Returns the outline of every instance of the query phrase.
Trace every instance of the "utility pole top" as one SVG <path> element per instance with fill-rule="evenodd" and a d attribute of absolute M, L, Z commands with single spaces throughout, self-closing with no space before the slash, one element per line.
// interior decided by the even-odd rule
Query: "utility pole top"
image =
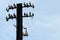
<path fill-rule="evenodd" d="M 9 19 L 16 19 L 16 25 L 13 26 L 16 26 L 16 40 L 23 40 L 23 36 L 28 36 L 27 28 L 24 28 L 25 29 L 25 33 L 23 33 L 23 22 L 23 18 L 28 17 L 33 17 L 34 15 L 34 13 L 29 12 L 29 15 L 28 13 L 24 13 L 24 15 L 22 15 L 22 11 L 24 10 L 21 9 L 26 8 L 30 8 L 28 7 L 34 8 L 34 6 L 31 2 L 27 3 L 24 2 L 23 6 L 22 3 L 18 3 L 17 5 L 15 4 L 12 5 L 14 6 L 10 5 L 9 4 L 8 8 L 6 8 L 7 13 L 8 12 L 10 11 L 9 10 L 13 9 L 11 10 L 16 9 L 16 15 L 15 12 L 12 16 L 9 12 L 8 16 L 8 18 L 6 15 L 6 21 L 9 21 Z"/>

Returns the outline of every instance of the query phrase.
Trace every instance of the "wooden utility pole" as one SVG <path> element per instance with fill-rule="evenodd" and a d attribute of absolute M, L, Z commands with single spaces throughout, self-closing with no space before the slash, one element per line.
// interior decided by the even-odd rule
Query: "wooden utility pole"
<path fill-rule="evenodd" d="M 16 30 L 17 28 L 16 32 L 17 32 L 16 38 L 17 36 L 16 40 L 22 40 L 22 33 L 23 35 L 22 30 L 23 27 L 22 22 L 23 24 L 22 19 L 22 3 L 18 4 L 17 5 L 17 27 Z"/>

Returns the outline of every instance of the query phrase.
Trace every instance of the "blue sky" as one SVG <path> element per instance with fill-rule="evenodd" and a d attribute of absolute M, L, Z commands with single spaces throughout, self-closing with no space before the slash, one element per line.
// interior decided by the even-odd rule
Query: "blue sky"
<path fill-rule="evenodd" d="M 27 12 L 33 12 L 34 14 L 33 20 L 32 18 L 23 18 L 23 26 L 26 27 L 27 27 L 29 36 L 27 37 L 23 37 L 23 40 L 60 40 L 60 0 L 18 0 L 19 1 L 15 0 L 14 1 L 12 0 L 0 0 L 0 40 L 16 40 L 16 28 L 12 25 L 15 24 L 16 24 L 16 20 L 15 19 L 11 20 L 10 20 L 7 22 L 5 18 L 9 13 L 11 14 L 16 13 L 16 12 L 15 8 L 14 10 L 11 10 L 7 13 L 5 9 L 7 8 L 9 4 L 12 5 L 15 3 L 15 4 L 20 3 L 24 3 L 24 2 L 28 3 L 30 1 L 33 3 L 34 3 L 35 7 L 34 9 L 30 8 L 26 9 L 28 8 L 24 8 L 23 10 L 23 14 L 25 12 L 29 13 Z"/>

